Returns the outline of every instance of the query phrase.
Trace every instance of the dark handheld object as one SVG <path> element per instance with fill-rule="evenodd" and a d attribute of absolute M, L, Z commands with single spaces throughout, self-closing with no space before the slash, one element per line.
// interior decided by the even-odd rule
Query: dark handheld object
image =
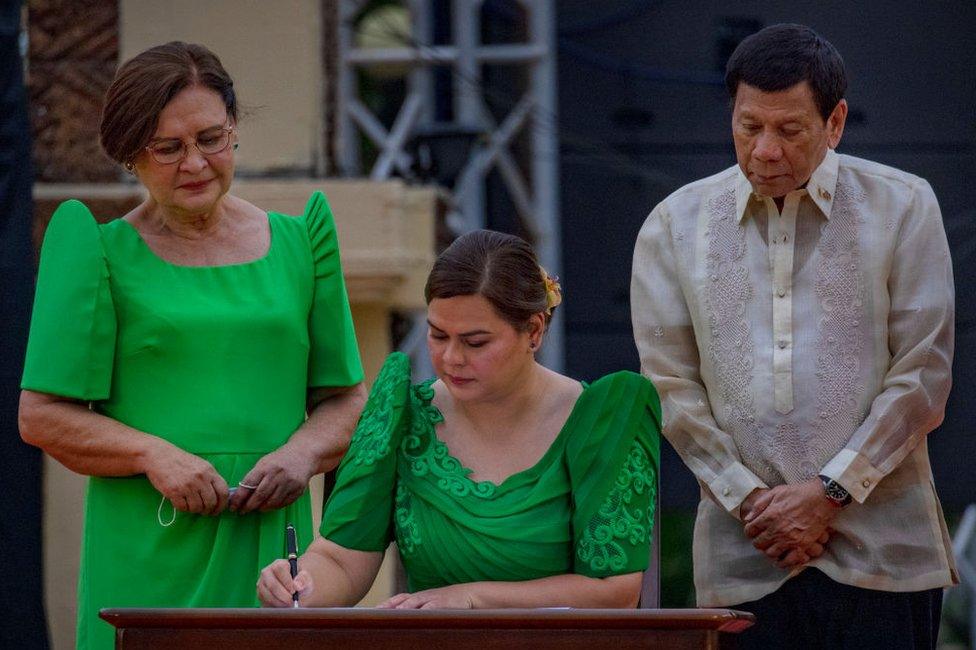
<path fill-rule="evenodd" d="M 285 537 L 286 535 L 286 546 L 287 558 L 289 563 L 291 576 L 294 580 L 298 573 L 297 537 L 294 526 L 289 522 L 286 526 Z M 293 607 L 299 607 L 299 595 L 297 591 L 292 594 L 293 602 Z"/>

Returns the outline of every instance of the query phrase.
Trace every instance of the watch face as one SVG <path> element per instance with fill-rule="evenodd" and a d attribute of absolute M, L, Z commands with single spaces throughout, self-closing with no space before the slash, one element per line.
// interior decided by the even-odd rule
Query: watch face
<path fill-rule="evenodd" d="M 848 495 L 844 489 L 834 482 L 830 482 L 826 487 L 826 491 L 827 495 L 834 499 L 841 500 L 845 499 Z"/>
<path fill-rule="evenodd" d="M 851 500 L 850 494 L 838 483 L 832 479 L 821 476 L 826 496 L 833 501 L 837 502 L 838 504 L 845 505 Z"/>

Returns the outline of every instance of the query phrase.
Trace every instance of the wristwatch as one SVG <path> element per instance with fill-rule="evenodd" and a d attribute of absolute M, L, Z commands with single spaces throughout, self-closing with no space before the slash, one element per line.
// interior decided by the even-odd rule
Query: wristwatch
<path fill-rule="evenodd" d="M 836 481 L 824 475 L 819 476 L 824 488 L 826 498 L 835 505 L 842 508 L 851 503 L 852 498 L 848 491 Z"/>

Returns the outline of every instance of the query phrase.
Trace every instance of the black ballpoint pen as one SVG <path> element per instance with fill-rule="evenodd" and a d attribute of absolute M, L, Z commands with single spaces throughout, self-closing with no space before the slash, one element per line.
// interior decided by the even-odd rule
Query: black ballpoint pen
<path fill-rule="evenodd" d="M 290 573 L 293 580 L 297 575 L 298 571 L 297 538 L 294 526 L 290 523 L 288 523 L 285 530 L 286 540 L 286 546 L 287 556 L 290 567 Z M 293 608 L 299 607 L 299 593 L 295 591 L 292 596 L 293 600 Z"/>

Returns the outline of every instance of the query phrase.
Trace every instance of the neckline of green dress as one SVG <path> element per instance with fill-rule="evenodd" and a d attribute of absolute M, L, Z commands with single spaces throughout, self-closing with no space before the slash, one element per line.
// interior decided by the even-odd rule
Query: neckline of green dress
<path fill-rule="evenodd" d="M 444 417 L 440 410 L 432 402 L 434 395 L 432 384 L 438 379 L 434 376 L 416 387 L 416 392 L 429 427 L 432 443 L 433 456 L 450 459 L 457 470 L 457 478 L 469 485 L 469 493 L 484 498 L 491 498 L 504 491 L 534 480 L 538 474 L 551 465 L 552 456 L 560 454 L 569 430 L 571 430 L 580 416 L 580 406 L 590 387 L 589 383 L 581 382 L 583 390 L 575 402 L 569 415 L 550 445 L 538 461 L 528 468 L 515 472 L 498 483 L 488 480 L 476 481 L 469 477 L 473 470 L 462 463 L 457 457 L 450 453 L 449 447 L 437 436 L 436 425 L 444 421 Z"/>
<path fill-rule="evenodd" d="M 130 223 L 122 218 L 116 219 L 108 224 L 119 223 L 125 224 L 122 230 L 129 232 L 137 241 L 139 246 L 148 257 L 167 267 L 175 269 L 198 270 L 231 269 L 237 269 L 262 264 L 272 257 L 277 239 L 276 235 L 275 222 L 272 215 L 277 213 L 266 212 L 269 231 L 269 243 L 267 251 L 255 259 L 237 263 L 217 265 L 182 265 L 171 262 L 159 256 L 148 244 L 136 228 Z"/>

